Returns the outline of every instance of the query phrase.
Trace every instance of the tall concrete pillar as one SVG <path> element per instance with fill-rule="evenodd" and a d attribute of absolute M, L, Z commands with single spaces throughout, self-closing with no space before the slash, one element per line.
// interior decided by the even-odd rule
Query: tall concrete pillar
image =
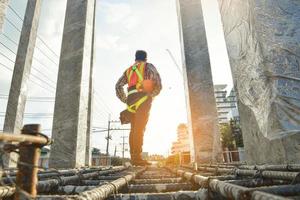
<path fill-rule="evenodd" d="M 91 58 L 91 64 L 89 86 L 89 91 L 88 110 L 87 128 L 86 143 L 86 153 L 85 164 L 86 166 L 90 166 L 91 165 L 92 155 L 91 136 L 92 132 L 93 116 L 93 100 L 94 102 L 93 95 L 94 91 L 93 80 L 93 71 L 95 56 L 94 58 L 95 48 L 95 23 L 96 17 L 95 19 L 96 13 L 96 0 L 94 0 L 94 7 L 93 26 L 92 44 L 91 49 L 92 47 Z"/>
<path fill-rule="evenodd" d="M 0 0 L 0 34 L 2 31 L 2 27 L 4 22 L 6 11 L 7 6 L 9 2 L 9 0 Z"/>
<path fill-rule="evenodd" d="M 208 163 L 217 161 L 221 157 L 220 140 L 218 126 L 218 122 L 212 77 L 207 42 L 203 16 L 202 9 L 201 0 L 178 0 L 177 5 L 180 31 L 181 35 L 182 51 L 184 71 L 184 77 L 189 121 L 191 148 L 191 153 L 192 161 L 198 163 Z"/>
<path fill-rule="evenodd" d="M 86 144 L 88 125 L 90 76 L 92 53 L 93 27 L 94 12 L 95 0 L 68 0 L 67 3 L 63 36 L 57 85 L 53 124 L 53 131 L 52 136 L 54 142 L 51 148 L 50 161 L 49 166 L 59 168 L 71 168 L 84 166 L 86 161 Z"/>
<path fill-rule="evenodd" d="M 3 132 L 14 133 L 20 133 L 23 123 L 23 118 L 26 100 L 28 80 L 30 75 L 31 67 L 36 40 L 40 14 L 41 2 L 40 0 L 28 0 L 27 6 L 24 19 L 15 63 L 11 84 L 7 106 L 5 119 L 4 124 Z M 16 165 L 12 161 L 11 163 L 7 157 L 4 162 L 10 166 Z M 12 154 L 10 158 L 16 160 L 15 154 Z"/>
<path fill-rule="evenodd" d="M 230 61 L 237 94 L 247 162 L 251 164 L 262 164 L 267 163 L 272 164 L 299 163 L 300 153 L 300 80 L 300 5 L 299 1 L 289 0 L 219 0 L 219 3 Z"/>

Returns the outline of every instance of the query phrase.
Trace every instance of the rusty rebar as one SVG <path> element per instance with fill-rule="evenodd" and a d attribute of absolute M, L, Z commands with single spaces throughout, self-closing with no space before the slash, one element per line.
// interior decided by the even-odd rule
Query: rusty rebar
<path fill-rule="evenodd" d="M 18 169 L 16 180 L 17 189 L 15 193 L 14 199 L 17 200 L 26 198 L 24 192 L 25 192 L 33 198 L 37 195 L 36 187 L 38 180 L 37 174 L 38 170 L 38 165 L 40 154 L 41 144 L 45 144 L 47 143 L 36 143 L 29 145 L 27 140 L 25 140 L 20 143 L 19 148 L 19 154 L 20 154 L 17 167 Z M 33 138 L 38 138 L 40 131 L 41 127 L 37 124 L 31 124 L 29 125 L 25 125 L 22 130 L 21 134 L 27 136 L 25 135 L 29 135 Z M 34 142 L 40 141 L 39 139 Z M 46 140 L 46 138 L 43 139 Z"/>
<path fill-rule="evenodd" d="M 110 197 L 108 200 L 125 200 L 123 199 L 138 200 L 144 199 L 153 200 L 181 200 L 186 199 L 191 200 L 202 199 L 206 199 L 207 196 L 205 194 L 201 195 L 199 195 L 199 192 L 191 191 L 178 191 L 180 192 L 176 192 L 156 193 L 150 193 L 146 194 L 140 193 L 120 194 L 115 195 Z"/>
<path fill-rule="evenodd" d="M 273 195 L 288 196 L 292 196 L 299 195 L 300 193 L 300 184 L 290 185 L 291 184 L 287 185 L 277 185 L 261 187 L 257 188 L 254 188 L 250 191 L 259 191 L 268 193 L 272 193 Z"/>
<path fill-rule="evenodd" d="M 217 179 L 213 177 L 207 177 L 199 175 L 194 173 L 181 170 L 176 170 L 178 175 L 182 176 L 188 180 L 198 184 L 204 188 L 222 195 L 224 198 L 231 199 L 255 199 L 259 200 L 270 199 L 276 199 L 280 200 L 284 198 L 276 195 L 286 196 L 295 195 L 300 193 L 300 184 L 296 185 L 284 185 L 264 187 L 250 188 L 239 185 L 233 184 L 236 183 L 246 184 L 243 180 L 230 183 L 231 182 L 222 181 Z M 257 172 L 261 172 L 258 175 L 262 178 L 266 178 L 275 179 L 273 183 L 278 183 L 278 181 L 289 181 L 298 178 L 299 173 L 295 172 L 266 171 L 252 170 L 239 170 L 237 169 L 235 173 L 248 176 L 253 175 L 257 175 Z M 271 184 L 270 180 L 264 180 L 263 184 Z M 259 182 L 256 186 L 260 186 Z"/>
<path fill-rule="evenodd" d="M 11 142 L 24 143 L 38 144 L 43 145 L 47 145 L 51 143 L 51 140 L 47 139 L 46 137 L 35 135 L 36 136 L 28 135 L 18 134 L 0 133 L 0 141 L 11 143 Z"/>
<path fill-rule="evenodd" d="M 132 184 L 128 186 L 128 192 L 131 193 L 149 193 L 166 192 L 171 192 L 180 190 L 184 190 L 185 191 L 199 189 L 189 183 L 168 183 L 166 184 L 142 184 L 134 185 Z"/>
<path fill-rule="evenodd" d="M 229 168 L 222 168 L 214 167 L 216 168 L 208 167 L 198 167 L 198 170 L 203 171 L 211 172 L 215 172 L 217 174 L 234 174 L 240 176 L 246 176 L 255 177 L 253 176 L 271 179 L 276 179 L 293 181 L 300 177 L 300 173 L 299 172 L 287 171 L 275 171 L 263 170 L 249 169 Z"/>
<path fill-rule="evenodd" d="M 71 176 L 75 175 L 79 173 L 83 174 L 102 170 L 107 170 L 110 168 L 108 167 L 99 167 L 97 168 L 85 168 L 79 169 L 61 170 L 38 171 L 38 179 L 41 180 L 53 177 L 62 176 Z M 14 181 L 16 180 L 16 176 L 17 172 L 13 172 L 15 173 L 9 173 L 10 177 L 10 178 L 7 177 L 5 172 L 3 179 L 2 177 L 1 181 L 4 183 L 9 185 L 12 179 L 12 181 Z M 116 177 L 115 179 L 117 179 Z"/>
<path fill-rule="evenodd" d="M 13 196 L 14 192 L 15 194 L 15 189 L 14 187 L 4 186 L 0 186 L 0 199 L 1 199 Z"/>
<path fill-rule="evenodd" d="M 123 177 L 106 184 L 91 190 L 83 192 L 74 199 L 79 199 L 98 200 L 103 200 L 107 198 L 112 194 L 116 193 L 122 188 L 125 186 L 136 177 L 136 175 L 144 171 L 146 169 L 144 168 L 143 168 L 129 174 Z"/>
<path fill-rule="evenodd" d="M 112 167 L 114 168 L 108 170 L 102 171 L 101 170 L 89 173 L 79 173 L 76 175 L 66 177 L 62 176 L 57 176 L 52 179 L 51 179 L 40 181 L 39 182 L 37 185 L 38 192 L 44 193 L 48 192 L 55 191 L 57 190 L 59 186 L 71 185 L 72 184 L 76 185 L 80 184 L 82 180 L 84 180 L 97 177 L 103 175 L 105 175 L 122 171 L 128 168 L 121 166 L 123 167 Z"/>
<path fill-rule="evenodd" d="M 99 171 L 109 170 L 109 167 L 100 167 L 98 168 L 86 168 L 80 169 L 62 170 L 56 170 L 42 171 L 38 172 L 38 179 L 41 180 L 47 179 L 52 177 L 63 176 L 73 176 L 80 173 L 83 174 Z M 5 176 L 0 180 L 4 183 L 8 185 L 9 185 L 11 181 L 15 181 L 16 179 L 16 173 L 8 173 L 10 174 L 10 178 L 9 178 Z M 104 180 L 114 180 L 121 177 L 122 176 L 112 176 L 114 177 L 108 176 L 99 176 L 101 177 L 97 177 L 97 179 Z"/>
<path fill-rule="evenodd" d="M 135 184 L 149 184 L 164 183 L 182 183 L 183 181 L 183 179 L 181 178 L 168 178 L 164 179 L 136 179 L 132 182 Z"/>
<path fill-rule="evenodd" d="M 291 199 L 287 197 L 283 197 L 271 194 L 264 192 L 259 191 L 255 191 L 252 194 L 252 196 L 251 200 L 286 200 Z"/>

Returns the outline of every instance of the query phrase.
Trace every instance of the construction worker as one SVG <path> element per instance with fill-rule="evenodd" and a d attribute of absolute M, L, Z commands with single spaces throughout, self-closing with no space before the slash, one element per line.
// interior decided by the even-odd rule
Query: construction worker
<path fill-rule="evenodd" d="M 127 109 L 121 113 L 120 117 L 122 124 L 127 123 L 131 123 L 131 129 L 129 139 L 130 150 L 131 160 L 133 165 L 146 165 L 150 164 L 147 161 L 143 160 L 141 155 L 142 153 L 143 140 L 145 128 L 148 121 L 149 113 L 151 106 L 153 98 L 159 94 L 162 88 L 161 83 L 161 79 L 159 74 L 153 64 L 147 62 L 147 53 L 142 50 L 137 50 L 135 56 L 135 63 L 126 70 L 120 78 L 116 84 L 116 95 L 122 102 L 127 104 Z M 125 93 L 123 87 L 128 84 L 127 92 L 128 90 L 127 96 Z"/>

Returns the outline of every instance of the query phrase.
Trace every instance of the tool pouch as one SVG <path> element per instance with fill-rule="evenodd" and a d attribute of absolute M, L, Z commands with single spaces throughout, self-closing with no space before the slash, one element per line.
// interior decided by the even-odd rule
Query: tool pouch
<path fill-rule="evenodd" d="M 127 109 L 123 111 L 120 113 L 120 118 L 121 124 L 129 124 L 131 121 L 133 113 L 129 112 Z"/>

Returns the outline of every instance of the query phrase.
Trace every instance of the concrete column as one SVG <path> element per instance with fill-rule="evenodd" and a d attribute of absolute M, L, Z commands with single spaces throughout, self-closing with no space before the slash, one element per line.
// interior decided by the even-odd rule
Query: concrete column
<path fill-rule="evenodd" d="M 26 11 L 21 33 L 17 54 L 13 73 L 7 106 L 5 119 L 3 128 L 4 132 L 13 133 L 20 133 L 23 123 L 23 118 L 26 100 L 27 92 L 27 85 L 30 73 L 34 50 L 37 34 L 38 25 L 40 13 L 41 4 L 41 0 L 28 0 Z M 7 157 L 5 163 L 11 166 L 16 164 L 9 161 Z M 16 160 L 16 154 L 11 154 L 15 156 L 10 158 Z"/>
<path fill-rule="evenodd" d="M 200 0 L 179 0 L 177 5 L 178 11 L 179 25 L 181 37 L 184 72 L 184 77 L 185 83 L 189 122 L 191 147 L 191 157 L 193 162 L 199 163 L 208 163 L 217 161 L 221 157 L 220 140 L 218 126 L 218 122 L 214 92 L 211 70 L 207 43 L 203 16 L 201 2 Z"/>
<path fill-rule="evenodd" d="M 51 148 L 50 161 L 50 167 L 63 168 L 70 168 L 79 167 L 85 165 L 86 159 L 86 144 L 88 126 L 89 100 L 90 76 L 92 53 L 93 30 L 94 8 L 95 4 L 94 0 L 68 0 L 67 4 L 61 52 L 57 85 L 53 124 L 53 135 L 54 143 Z"/>
<path fill-rule="evenodd" d="M 224 28 L 225 38 L 230 59 L 233 76 L 238 98 L 238 102 L 242 128 L 247 163 L 252 164 L 272 164 L 299 163 L 300 153 L 300 94 L 300 18 L 300 5 L 299 1 L 289 0 L 219 0 L 219 4 Z"/>
<path fill-rule="evenodd" d="M 87 127 L 86 144 L 86 156 L 85 165 L 90 166 L 91 164 L 91 156 L 92 152 L 91 139 L 93 121 L 93 96 L 94 92 L 93 81 L 93 69 L 95 57 L 94 58 L 95 48 L 95 23 L 96 17 L 95 19 L 96 11 L 96 0 L 94 0 L 94 8 L 93 25 L 93 29 L 92 44 L 91 49 L 92 47 L 91 58 L 91 64 L 89 86 L 89 92 L 88 111 Z"/>
<path fill-rule="evenodd" d="M 0 0 L 0 33 L 2 32 L 2 28 L 4 21 L 4 20 L 6 13 L 6 9 L 9 2 L 9 0 Z"/>

